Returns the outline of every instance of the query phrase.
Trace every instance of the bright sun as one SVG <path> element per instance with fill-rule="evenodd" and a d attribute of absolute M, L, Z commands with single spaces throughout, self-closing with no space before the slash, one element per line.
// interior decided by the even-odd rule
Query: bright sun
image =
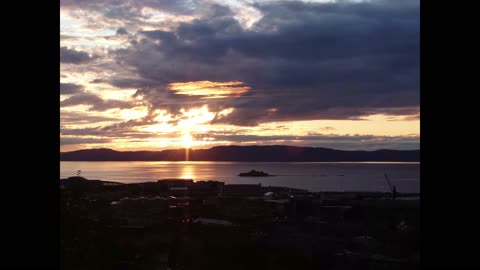
<path fill-rule="evenodd" d="M 186 148 L 190 148 L 193 142 L 192 136 L 188 133 L 187 132 L 184 136 L 183 134 L 182 140 L 183 146 Z"/>

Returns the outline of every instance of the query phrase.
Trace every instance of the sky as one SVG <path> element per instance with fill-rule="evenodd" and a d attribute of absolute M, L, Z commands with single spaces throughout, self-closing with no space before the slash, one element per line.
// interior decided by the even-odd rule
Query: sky
<path fill-rule="evenodd" d="M 346 150 L 420 149 L 419 22 L 419 0 L 314 1 L 248 0 L 60 0 L 60 135 L 61 151 L 97 148 L 109 148 L 122 151 L 171 149 L 187 147 L 197 149 L 223 145 L 286 145 L 323 147 Z"/>

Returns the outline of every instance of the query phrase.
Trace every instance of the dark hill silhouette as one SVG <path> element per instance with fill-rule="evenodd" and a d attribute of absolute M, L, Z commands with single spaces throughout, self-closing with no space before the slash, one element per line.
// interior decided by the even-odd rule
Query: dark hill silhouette
<path fill-rule="evenodd" d="M 194 161 L 237 161 L 260 162 L 313 162 L 317 161 L 332 162 L 367 161 L 393 161 L 416 162 L 420 161 L 420 150 L 392 150 L 384 149 L 373 151 L 348 151 L 317 147 L 303 147 L 276 145 L 270 146 L 219 146 L 208 149 L 190 149 L 189 160 Z M 181 161 L 185 160 L 185 149 L 174 149 L 159 151 L 129 151 L 121 152 L 110 149 L 103 148 L 99 149 L 91 149 L 60 153 L 60 161 Z"/>

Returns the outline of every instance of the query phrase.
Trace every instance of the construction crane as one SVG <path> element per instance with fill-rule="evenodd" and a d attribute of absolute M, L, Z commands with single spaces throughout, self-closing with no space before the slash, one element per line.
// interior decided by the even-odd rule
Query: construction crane
<path fill-rule="evenodd" d="M 388 184 L 390 190 L 392 194 L 392 199 L 395 199 L 396 197 L 396 189 L 395 185 L 392 185 L 389 178 L 388 177 L 388 176 L 385 172 L 384 174 L 385 178 Z"/>

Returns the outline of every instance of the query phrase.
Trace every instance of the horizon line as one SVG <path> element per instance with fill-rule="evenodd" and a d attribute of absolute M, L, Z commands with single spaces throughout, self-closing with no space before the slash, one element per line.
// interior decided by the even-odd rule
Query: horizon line
<path fill-rule="evenodd" d="M 187 148 L 183 147 L 179 148 L 170 148 L 159 150 L 118 150 L 111 148 L 104 147 L 96 148 L 92 148 L 82 149 L 67 151 L 60 151 L 60 153 L 74 152 L 78 151 L 95 150 L 110 150 L 118 152 L 141 152 L 145 151 L 150 152 L 159 152 L 171 150 L 209 150 L 218 147 L 267 147 L 280 146 L 284 147 L 307 148 L 319 148 L 340 151 L 361 151 L 368 152 L 383 151 L 387 150 L 392 151 L 420 151 L 420 148 L 414 149 L 397 149 L 381 148 L 373 150 L 347 150 L 331 148 L 327 147 L 315 146 L 305 146 L 283 145 L 216 145 L 218 146 L 213 146 L 209 148 Z"/>

